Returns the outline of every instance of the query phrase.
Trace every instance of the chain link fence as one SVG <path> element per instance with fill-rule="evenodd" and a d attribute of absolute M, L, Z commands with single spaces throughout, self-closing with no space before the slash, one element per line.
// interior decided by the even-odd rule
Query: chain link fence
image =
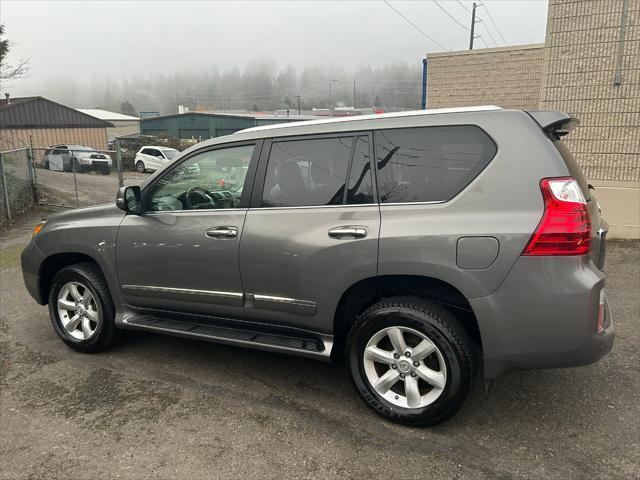
<path fill-rule="evenodd" d="M 10 224 L 15 218 L 33 205 L 36 200 L 36 191 L 33 167 L 30 149 L 26 148 L 21 148 L 12 150 L 0 152 L 0 226 L 4 227 Z"/>
<path fill-rule="evenodd" d="M 114 202 L 117 189 L 123 185 L 139 185 L 148 177 L 150 173 L 136 171 L 135 162 L 136 153 L 147 145 L 174 145 L 165 139 L 144 136 L 134 138 L 117 139 L 109 146 L 113 149 L 105 150 L 97 149 L 82 145 L 68 144 L 58 144 L 46 147 L 30 146 L 0 152 L 0 227 L 4 228 L 12 223 L 17 216 L 36 203 L 41 205 L 66 208 L 77 208 Z M 177 142 L 176 146 L 181 150 L 187 146 Z"/>
<path fill-rule="evenodd" d="M 117 190 L 123 183 L 123 174 L 116 151 L 110 150 L 98 150 L 78 145 L 59 145 L 51 148 L 33 148 L 33 163 L 35 174 L 35 186 L 40 204 L 60 207 L 75 208 L 113 202 Z"/>

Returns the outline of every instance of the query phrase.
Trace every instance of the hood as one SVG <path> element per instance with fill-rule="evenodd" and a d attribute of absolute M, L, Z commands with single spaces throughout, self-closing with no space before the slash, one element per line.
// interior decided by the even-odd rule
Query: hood
<path fill-rule="evenodd" d="M 125 212 L 120 209 L 114 203 L 103 204 L 89 207 L 85 207 L 52 214 L 47 216 L 46 219 L 48 223 L 65 223 L 74 221 L 95 219 L 115 216 L 124 217 Z"/>

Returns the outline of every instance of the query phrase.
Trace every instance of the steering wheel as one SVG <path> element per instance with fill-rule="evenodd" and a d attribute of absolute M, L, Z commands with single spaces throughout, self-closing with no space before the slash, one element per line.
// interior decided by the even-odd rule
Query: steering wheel
<path fill-rule="evenodd" d="M 215 195 L 211 192 L 201 187 L 193 187 L 186 192 L 185 196 L 185 200 L 186 206 L 188 210 L 200 208 L 203 208 L 199 206 L 205 204 L 207 208 L 217 208 L 217 203 L 215 199 Z"/>

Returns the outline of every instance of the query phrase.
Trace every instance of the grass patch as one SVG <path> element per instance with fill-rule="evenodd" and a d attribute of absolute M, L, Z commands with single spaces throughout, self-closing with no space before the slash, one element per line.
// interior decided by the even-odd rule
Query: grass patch
<path fill-rule="evenodd" d="M 16 268 L 20 266 L 20 255 L 26 244 L 16 244 L 6 247 L 2 247 L 0 250 L 0 269 L 11 269 Z"/>

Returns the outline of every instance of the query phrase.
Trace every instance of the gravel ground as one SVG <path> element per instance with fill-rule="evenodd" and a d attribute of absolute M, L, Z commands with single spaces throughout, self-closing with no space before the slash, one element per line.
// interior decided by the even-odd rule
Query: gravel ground
<path fill-rule="evenodd" d="M 394 478 L 640 478 L 640 406 L 639 339 L 640 244 L 609 242 L 607 289 L 618 333 L 612 353 L 595 365 L 572 369 L 511 373 L 499 379 L 486 400 L 479 382 L 461 412 L 448 423 L 431 429 L 412 429 L 391 424 L 371 413 L 352 390 L 347 373 L 339 366 L 304 359 L 151 334 L 130 334 L 115 348 L 100 355 L 81 355 L 70 350 L 57 338 L 49 322 L 47 308 L 34 303 L 23 286 L 18 257 L 29 236 L 31 225 L 42 212 L 35 212 L 11 230 L 0 234 L 1 317 L 0 322 L 0 477 L 7 479 L 32 478 L 66 479 L 163 478 Z"/>

